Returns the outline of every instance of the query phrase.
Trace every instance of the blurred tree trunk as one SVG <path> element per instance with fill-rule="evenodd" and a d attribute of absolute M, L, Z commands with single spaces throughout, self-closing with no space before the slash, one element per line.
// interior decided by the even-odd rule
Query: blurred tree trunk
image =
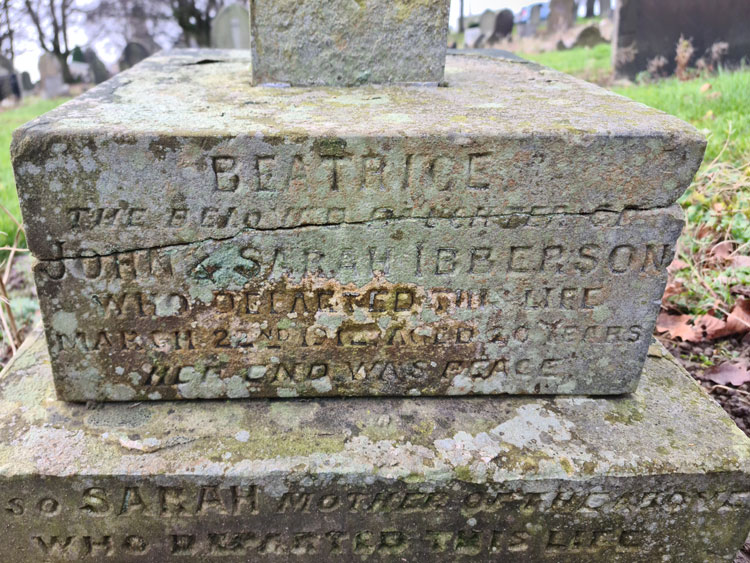
<path fill-rule="evenodd" d="M 463 33 L 465 31 L 464 24 L 464 0 L 460 0 L 459 26 L 459 30 L 458 28 L 459 33 Z"/>
<path fill-rule="evenodd" d="M 548 19 L 548 31 L 552 33 L 564 31 L 573 26 L 575 12 L 577 5 L 575 0 L 550 0 L 550 13 Z"/>
<path fill-rule="evenodd" d="M 599 0 L 600 6 L 600 14 L 602 18 L 610 18 L 612 15 L 612 9 L 611 0 Z"/>
<path fill-rule="evenodd" d="M 586 13 L 585 17 L 588 18 L 593 18 L 595 15 L 595 10 L 596 0 L 586 0 Z"/>

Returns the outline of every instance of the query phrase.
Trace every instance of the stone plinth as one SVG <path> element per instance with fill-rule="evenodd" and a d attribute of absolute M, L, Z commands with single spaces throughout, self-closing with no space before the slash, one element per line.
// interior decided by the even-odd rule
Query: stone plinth
<path fill-rule="evenodd" d="M 254 84 L 328 85 L 355 86 L 370 83 L 437 83 L 443 80 L 448 31 L 449 0 L 412 1 L 406 0 L 250 0 L 250 15 L 252 63 L 252 79 Z"/>
<path fill-rule="evenodd" d="M 29 246 L 39 260 L 35 272 L 59 394 L 68 401 L 332 395 L 423 395 L 515 393 L 615 394 L 633 391 L 642 367 L 682 218 L 674 202 L 689 184 L 702 156 L 704 141 L 695 130 L 679 120 L 567 76 L 521 61 L 475 55 L 447 56 L 445 88 L 365 85 L 359 88 L 257 88 L 238 78 L 249 63 L 248 56 L 233 51 L 187 51 L 157 56 L 18 130 L 14 139 L 13 158 Z"/>
<path fill-rule="evenodd" d="M 163 561 L 179 554 L 181 561 L 279 561 L 320 562 L 373 560 L 384 561 L 714 562 L 731 560 L 750 527 L 750 442 L 673 361 L 653 346 L 638 389 L 632 396 L 620 398 L 337 399 L 117 404 L 96 408 L 56 401 L 45 343 L 39 336 L 0 378 L 0 476 L 3 510 L 0 514 L 8 563 L 70 560 Z"/>

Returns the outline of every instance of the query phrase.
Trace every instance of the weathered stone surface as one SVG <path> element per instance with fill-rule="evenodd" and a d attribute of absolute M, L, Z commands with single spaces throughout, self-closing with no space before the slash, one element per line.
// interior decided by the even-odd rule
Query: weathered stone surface
<path fill-rule="evenodd" d="M 465 217 L 513 214 L 590 213 L 597 210 L 647 209 L 671 205 L 689 184 L 702 156 L 704 138 L 682 121 L 569 76 L 528 63 L 475 55 L 447 57 L 447 88 L 368 86 L 357 88 L 254 88 L 236 77 L 247 71 L 249 59 L 239 51 L 185 50 L 154 57 L 15 131 L 13 161 L 30 247 L 39 259 L 98 254 L 229 237 L 247 228 L 264 230 L 318 224 L 361 223 L 380 218 L 425 217 Z"/>
<path fill-rule="evenodd" d="M 0 477 L 3 509 L 0 513 L 7 562 L 78 560 L 163 561 L 179 554 L 182 561 L 405 561 L 696 562 L 731 561 L 750 527 L 750 443 L 728 418 L 674 363 L 655 347 L 636 394 L 625 398 L 379 399 L 160 403 L 116 404 L 97 409 L 56 401 L 43 339 L 38 339 L 0 379 Z"/>
<path fill-rule="evenodd" d="M 361 224 L 246 232 L 229 239 L 94 257 L 39 262 L 34 270 L 60 396 L 75 401 L 313 395 L 405 395 L 531 393 L 617 394 L 633 390 L 644 360 L 675 242 L 682 225 L 679 208 L 668 213 L 661 210 L 513 218 L 510 222 L 493 218 L 377 221 Z"/>
<path fill-rule="evenodd" d="M 256 89 L 227 78 L 248 61 L 227 51 L 187 52 L 148 61 L 87 97 L 24 127 L 15 137 L 14 162 L 30 247 L 39 259 L 36 277 L 61 398 L 72 400 L 109 400 L 311 395 L 541 393 L 617 394 L 633 390 L 640 371 L 680 225 L 678 210 L 668 207 L 689 183 L 702 153 L 703 139 L 679 121 L 561 75 L 521 62 L 472 55 L 449 57 L 447 88 L 365 87 L 354 89 Z M 535 108 L 510 107 L 535 98 Z"/>
<path fill-rule="evenodd" d="M 252 61 L 252 80 L 254 84 L 283 83 L 296 86 L 323 85 L 351 86 L 372 83 L 437 83 L 443 80 L 448 28 L 449 0 L 305 0 L 250 0 L 250 22 Z"/>

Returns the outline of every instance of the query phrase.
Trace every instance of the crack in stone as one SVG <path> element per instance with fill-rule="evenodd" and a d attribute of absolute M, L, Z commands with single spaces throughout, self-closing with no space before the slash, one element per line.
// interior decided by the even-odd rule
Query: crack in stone
<path fill-rule="evenodd" d="M 510 230 L 526 227 L 529 219 L 536 218 L 549 218 L 570 216 L 587 217 L 592 217 L 597 214 L 622 215 L 627 212 L 647 213 L 652 212 L 667 212 L 675 207 L 675 204 L 666 207 L 659 206 L 642 208 L 638 207 L 626 207 L 621 210 L 599 209 L 589 212 L 572 212 L 558 211 L 550 213 L 514 213 L 475 215 L 457 215 L 449 217 L 427 216 L 408 216 L 377 218 L 360 221 L 343 221 L 332 223 L 302 223 L 290 226 L 242 228 L 226 236 L 210 236 L 192 241 L 140 247 L 124 248 L 103 253 L 90 253 L 71 256 L 61 256 L 57 258 L 42 258 L 35 256 L 38 261 L 43 263 L 56 262 L 63 260 L 73 260 L 81 258 L 102 258 L 128 252 L 159 250 L 166 250 L 212 242 L 223 242 L 246 234 L 291 231 L 301 231 L 314 229 L 333 228 L 352 225 L 371 225 L 401 222 L 416 221 L 420 222 L 424 221 L 447 222 L 461 220 L 489 221 L 495 219 L 527 218 L 527 222 L 509 227 L 499 227 L 505 230 Z M 602 228 L 616 226 L 618 222 L 613 225 L 602 225 Z"/>

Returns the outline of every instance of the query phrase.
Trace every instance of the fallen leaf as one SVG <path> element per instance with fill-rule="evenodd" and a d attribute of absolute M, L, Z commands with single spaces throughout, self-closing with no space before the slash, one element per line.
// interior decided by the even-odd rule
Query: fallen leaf
<path fill-rule="evenodd" d="M 722 97 L 722 93 L 717 91 L 718 92 L 711 92 L 713 93 L 706 95 L 707 99 L 711 99 L 712 100 L 717 99 Z"/>
<path fill-rule="evenodd" d="M 731 254 L 734 250 L 734 243 L 731 241 L 723 241 L 713 246 L 710 252 L 715 257 L 719 259 L 724 260 L 728 259 Z"/>
<path fill-rule="evenodd" d="M 738 299 L 729 314 L 726 323 L 728 331 L 731 331 L 731 334 L 742 334 L 750 332 L 750 299 Z"/>
<path fill-rule="evenodd" d="M 708 83 L 704 83 L 700 88 L 700 92 L 703 93 L 704 93 L 712 88 L 712 84 Z"/>
<path fill-rule="evenodd" d="M 695 318 L 694 322 L 695 330 L 703 337 L 698 340 L 705 339 L 712 340 L 726 335 L 726 322 L 712 315 L 702 315 Z"/>
<path fill-rule="evenodd" d="M 659 332 L 667 332 L 671 338 L 678 338 L 688 342 L 698 342 L 702 340 L 702 334 L 698 331 L 690 323 L 692 317 L 688 315 L 671 315 L 664 311 L 661 311 L 658 317 L 655 329 Z"/>
<path fill-rule="evenodd" d="M 740 268 L 746 267 L 744 268 L 750 268 L 750 256 L 740 255 L 732 257 L 732 266 Z"/>
<path fill-rule="evenodd" d="M 665 306 L 668 305 L 668 298 L 677 295 L 681 294 L 685 289 L 684 285 L 680 281 L 674 280 L 669 282 L 665 288 L 664 293 L 662 298 L 662 302 Z"/>
<path fill-rule="evenodd" d="M 713 120 L 715 117 L 714 113 L 712 110 L 708 110 L 704 116 L 703 117 L 704 120 L 709 119 Z"/>
<path fill-rule="evenodd" d="M 727 362 L 710 368 L 706 371 L 703 377 L 717 384 L 722 385 L 730 384 L 734 386 L 739 386 L 750 381 L 750 362 L 744 359 L 736 363 L 731 363 Z"/>
<path fill-rule="evenodd" d="M 667 268 L 668 272 L 672 273 L 689 267 L 689 264 L 677 258 L 675 258 Z"/>

